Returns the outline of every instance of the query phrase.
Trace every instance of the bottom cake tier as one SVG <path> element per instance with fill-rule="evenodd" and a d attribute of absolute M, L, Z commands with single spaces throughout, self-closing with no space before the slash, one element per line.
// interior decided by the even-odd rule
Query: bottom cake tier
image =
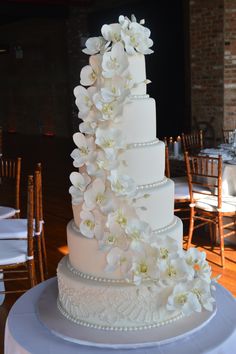
<path fill-rule="evenodd" d="M 165 306 L 168 297 L 174 288 L 170 287 L 165 287 L 157 292 L 146 282 L 138 287 L 132 284 L 119 280 L 114 280 L 87 275 L 78 271 L 71 266 L 68 256 L 63 257 L 58 266 L 57 273 L 59 294 L 58 299 L 58 307 L 62 314 L 69 319 L 74 322 L 85 326 L 107 330 L 118 330 L 122 331 L 147 329 L 164 325 L 175 321 L 183 317 L 182 313 L 178 311 L 172 312 L 168 311 Z"/>

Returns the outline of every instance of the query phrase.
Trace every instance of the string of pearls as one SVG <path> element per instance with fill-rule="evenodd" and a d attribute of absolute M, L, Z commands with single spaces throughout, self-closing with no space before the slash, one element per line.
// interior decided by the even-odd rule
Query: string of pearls
<path fill-rule="evenodd" d="M 83 279 L 91 280 L 106 283 L 112 283 L 127 284 L 127 282 L 122 279 L 111 279 L 107 278 L 99 277 L 84 273 L 74 268 L 69 261 L 68 257 L 67 260 L 66 265 L 69 270 L 75 275 Z"/>
<path fill-rule="evenodd" d="M 65 317 L 71 321 L 77 324 L 87 327 L 101 330 L 120 331 L 125 331 L 123 332 L 132 331 L 136 331 L 141 330 L 150 329 L 170 324 L 184 317 L 183 313 L 180 313 L 180 314 L 169 319 L 164 321 L 162 321 L 148 325 L 139 326 L 125 327 L 107 326 L 90 323 L 87 322 L 74 317 L 74 316 L 69 315 L 65 309 L 62 306 L 58 297 L 57 302 L 57 306 L 60 311 L 63 315 Z"/>
<path fill-rule="evenodd" d="M 148 190 L 156 188 L 156 187 L 164 184 L 168 182 L 168 179 L 165 177 L 160 181 L 147 184 L 139 185 L 136 187 L 136 190 L 139 191 Z"/>
<path fill-rule="evenodd" d="M 154 230 L 153 231 L 152 233 L 154 234 L 158 234 L 166 231 L 172 228 L 176 225 L 178 220 L 176 216 L 175 216 L 173 220 L 170 224 L 165 227 Z"/>
<path fill-rule="evenodd" d="M 156 139 L 151 141 L 145 142 L 140 142 L 127 144 L 127 149 L 138 148 L 144 147 L 148 147 L 153 146 L 159 144 L 160 140 L 156 138 Z"/>
<path fill-rule="evenodd" d="M 139 100 L 146 99 L 150 97 L 148 94 L 144 94 L 142 95 L 131 95 L 130 94 L 129 99 L 134 100 Z"/>

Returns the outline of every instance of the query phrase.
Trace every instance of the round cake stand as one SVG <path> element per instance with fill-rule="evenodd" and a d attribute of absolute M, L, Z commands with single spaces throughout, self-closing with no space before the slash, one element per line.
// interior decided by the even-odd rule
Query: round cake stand
<path fill-rule="evenodd" d="M 197 331 L 207 324 L 216 314 L 216 306 L 213 312 L 205 311 L 199 313 L 195 313 L 188 317 L 184 317 L 170 324 L 146 330 L 128 331 L 118 331 L 100 330 L 79 325 L 65 318 L 57 308 L 57 303 L 58 291 L 57 282 L 53 282 L 48 285 L 42 293 L 37 304 L 37 314 L 40 320 L 48 329 L 53 334 L 65 340 L 82 345 L 104 348 L 112 348 L 117 349 L 126 348 L 135 349 L 133 348 L 149 347 L 169 343 L 185 337 Z"/>

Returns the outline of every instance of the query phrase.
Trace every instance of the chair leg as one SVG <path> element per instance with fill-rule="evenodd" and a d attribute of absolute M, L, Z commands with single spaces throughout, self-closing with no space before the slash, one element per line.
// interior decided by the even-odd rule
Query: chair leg
<path fill-rule="evenodd" d="M 191 207 L 190 210 L 190 214 L 189 229 L 188 241 L 187 245 L 187 249 L 189 249 L 191 245 L 192 238 L 194 227 L 194 216 L 195 212 L 193 207 Z"/>
<path fill-rule="evenodd" d="M 38 284 L 37 283 L 35 268 L 35 263 L 34 259 L 29 259 L 31 260 L 28 260 L 27 264 L 29 276 L 30 284 L 31 287 L 33 287 Z"/>
<path fill-rule="evenodd" d="M 44 281 L 44 272 L 42 252 L 41 235 L 37 236 L 37 255 L 38 265 L 39 269 L 40 281 Z"/>
<path fill-rule="evenodd" d="M 42 230 L 41 237 L 42 247 L 43 261 L 44 271 L 44 275 L 46 275 L 47 277 L 48 273 L 47 259 L 47 255 L 46 246 L 44 232 L 44 227 Z"/>
<path fill-rule="evenodd" d="M 219 236 L 220 240 L 220 248 L 221 260 L 221 264 L 224 269 L 225 265 L 224 250 L 224 236 L 223 223 L 222 216 L 219 212 L 218 219 Z"/>

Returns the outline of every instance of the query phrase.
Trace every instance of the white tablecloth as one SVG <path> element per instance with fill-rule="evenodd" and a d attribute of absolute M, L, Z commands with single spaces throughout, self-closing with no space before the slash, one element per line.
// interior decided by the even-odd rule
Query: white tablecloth
<path fill-rule="evenodd" d="M 69 342 L 59 338 L 54 335 L 42 324 L 39 321 L 36 314 L 36 304 L 41 293 L 50 282 L 56 282 L 56 278 L 52 278 L 31 289 L 19 298 L 10 311 L 7 321 L 5 331 L 5 354 L 96 354 L 125 354 L 129 353 L 142 354 L 203 354 L 232 354 L 236 347 L 236 301 L 226 289 L 219 285 L 217 285 L 216 297 L 218 310 L 215 316 L 210 323 L 193 335 L 186 336 L 186 339 L 180 339 L 175 342 L 150 348 L 130 349 L 101 349 L 92 347 L 88 347 Z"/>

